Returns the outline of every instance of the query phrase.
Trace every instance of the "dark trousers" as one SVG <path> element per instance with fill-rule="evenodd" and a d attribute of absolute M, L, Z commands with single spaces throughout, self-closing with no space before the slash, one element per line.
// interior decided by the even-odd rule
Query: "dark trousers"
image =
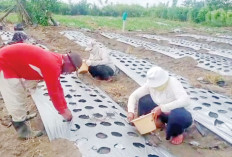
<path fill-rule="evenodd" d="M 114 75 L 114 71 L 112 70 L 113 69 L 105 65 L 98 65 L 96 66 L 89 66 L 89 73 L 94 77 L 96 77 L 101 80 L 107 80 Z"/>
<path fill-rule="evenodd" d="M 167 124 L 166 135 L 166 139 L 169 140 L 171 136 L 172 137 L 175 137 L 183 133 L 185 129 L 189 127 L 192 123 L 192 117 L 190 113 L 186 109 L 182 108 L 178 108 L 173 110 L 168 114 L 166 114 L 162 113 L 159 117 L 162 122 Z M 150 113 L 154 108 L 158 106 L 158 105 L 154 103 L 150 95 L 151 94 L 148 94 L 139 99 L 138 112 L 138 116 L 144 115 Z"/>

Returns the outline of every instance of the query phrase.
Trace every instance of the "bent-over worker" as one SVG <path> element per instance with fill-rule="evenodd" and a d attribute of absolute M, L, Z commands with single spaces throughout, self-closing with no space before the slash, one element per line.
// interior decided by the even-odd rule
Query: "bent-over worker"
<path fill-rule="evenodd" d="M 59 54 L 48 51 L 36 46 L 23 43 L 19 43 L 7 46 L 6 46 L 0 50 L 0 90 L 5 103 L 6 108 L 8 112 L 12 117 L 12 123 L 20 138 L 31 138 L 36 137 L 41 135 L 41 132 L 31 131 L 25 123 L 27 117 L 26 106 L 25 108 L 27 94 L 26 89 L 30 88 L 34 85 L 37 85 L 38 80 L 44 80 L 46 84 L 49 95 L 54 106 L 61 116 L 62 115 L 66 120 L 70 121 L 72 119 L 72 115 L 70 111 L 67 107 L 67 104 L 64 97 L 64 93 L 60 83 L 60 74 L 69 74 L 77 70 L 82 64 L 82 60 L 79 55 L 75 53 L 63 54 Z"/>

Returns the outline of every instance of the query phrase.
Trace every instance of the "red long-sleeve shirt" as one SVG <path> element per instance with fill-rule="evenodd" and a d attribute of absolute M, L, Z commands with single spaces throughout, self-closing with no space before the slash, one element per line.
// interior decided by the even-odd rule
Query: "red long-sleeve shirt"
<path fill-rule="evenodd" d="M 48 92 L 55 107 L 58 112 L 62 114 L 67 107 L 67 104 L 65 100 L 63 90 L 60 83 L 60 76 L 62 68 L 62 55 L 47 51 L 41 48 L 36 46 L 23 43 L 18 44 L 10 45 L 0 49 L 0 71 L 3 71 L 5 79 L 16 78 L 22 78 L 28 80 L 44 80 L 47 86 Z"/>

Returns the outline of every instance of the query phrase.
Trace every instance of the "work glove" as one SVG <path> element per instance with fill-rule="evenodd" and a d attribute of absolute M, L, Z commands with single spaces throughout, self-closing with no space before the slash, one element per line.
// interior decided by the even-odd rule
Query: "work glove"
<path fill-rule="evenodd" d="M 71 111 L 67 108 L 67 110 L 66 108 L 62 114 L 61 114 L 66 121 L 71 121 L 73 116 L 72 115 Z"/>

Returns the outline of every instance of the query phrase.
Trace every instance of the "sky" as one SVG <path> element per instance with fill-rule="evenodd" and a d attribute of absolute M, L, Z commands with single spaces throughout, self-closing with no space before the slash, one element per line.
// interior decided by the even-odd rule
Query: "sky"
<path fill-rule="evenodd" d="M 108 4 L 110 4 L 112 2 L 114 4 L 118 4 L 116 3 L 123 4 L 138 4 L 144 6 L 145 8 L 148 2 L 149 6 L 151 6 L 155 4 L 159 4 L 160 2 L 165 3 L 169 2 L 170 4 L 168 5 L 172 4 L 172 0 L 108 0 Z M 88 3 L 96 3 L 94 4 L 99 5 L 99 3 L 100 5 L 99 0 L 87 0 Z M 69 0 L 73 3 L 76 3 L 82 0 Z M 184 0 L 178 0 L 178 5 L 181 5 Z M 66 2 L 70 1 L 68 0 L 62 0 L 60 1 Z M 101 0 L 103 3 L 107 0 Z"/>

